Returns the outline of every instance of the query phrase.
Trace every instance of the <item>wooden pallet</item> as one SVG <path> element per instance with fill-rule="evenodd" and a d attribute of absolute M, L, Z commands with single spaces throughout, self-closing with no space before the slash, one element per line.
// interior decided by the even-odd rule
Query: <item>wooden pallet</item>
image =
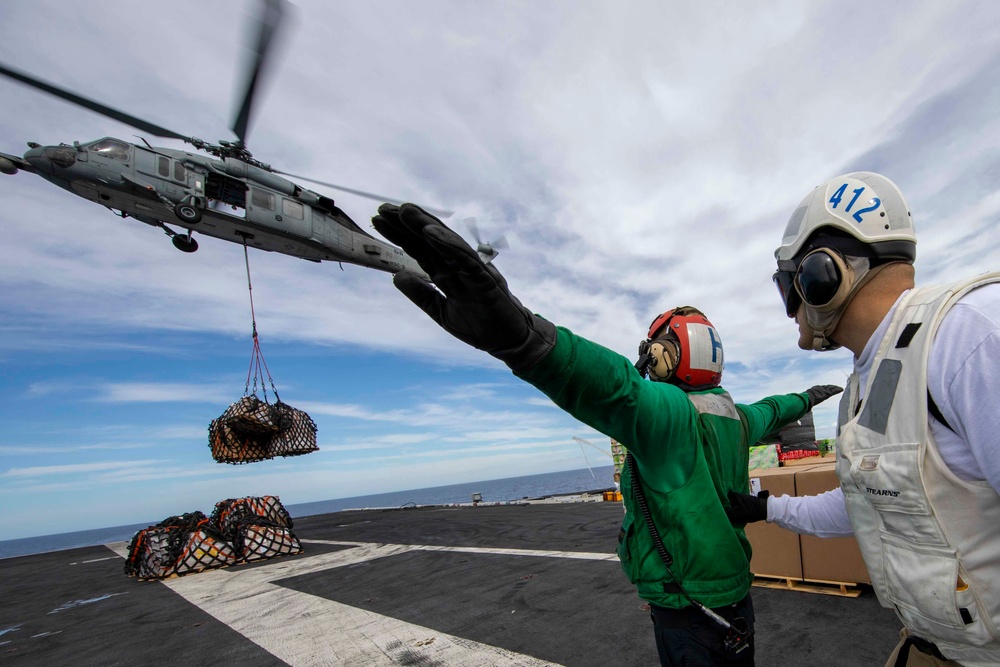
<path fill-rule="evenodd" d="M 846 582 L 815 580 L 802 580 L 785 577 L 779 577 L 767 575 L 755 575 L 753 585 L 759 587 L 777 589 L 793 590 L 797 591 L 855 598 L 862 594 L 856 582 Z"/>

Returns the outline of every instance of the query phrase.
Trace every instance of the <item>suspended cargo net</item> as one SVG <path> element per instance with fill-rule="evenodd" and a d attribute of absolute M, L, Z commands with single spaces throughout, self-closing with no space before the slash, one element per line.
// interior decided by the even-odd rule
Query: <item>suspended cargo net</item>
<path fill-rule="evenodd" d="M 241 430 L 252 433 L 271 434 L 281 431 L 284 427 L 283 421 L 288 419 L 284 412 L 277 409 L 277 406 L 260 400 L 254 395 L 247 395 L 242 398 L 232 405 L 223 416 L 229 415 L 228 420 Z"/>
<path fill-rule="evenodd" d="M 316 426 L 308 414 L 281 401 L 260 349 L 254 310 L 247 249 L 244 243 L 251 308 L 253 349 L 243 397 L 231 405 L 219 418 L 212 421 L 209 427 L 209 445 L 214 459 L 221 463 L 244 464 L 279 457 L 295 456 L 317 451 Z M 269 384 L 274 397 L 274 403 L 269 402 L 267 388 Z M 259 384 L 263 399 L 257 396 Z"/>
<path fill-rule="evenodd" d="M 246 396 L 230 406 L 218 419 L 212 421 L 209 427 L 209 443 L 213 457 L 217 462 L 238 464 L 255 462 L 271 458 L 268 452 L 269 445 L 274 431 L 247 428 L 247 424 L 252 421 L 248 416 L 270 411 L 271 406 L 252 396 Z"/>
<path fill-rule="evenodd" d="M 212 421 L 209 428 L 209 444 L 213 457 L 217 462 L 240 464 L 281 457 L 295 456 L 317 451 L 316 426 L 308 414 L 280 401 L 273 404 L 261 400 L 254 395 L 247 395 L 231 405 L 218 419 Z"/>
<path fill-rule="evenodd" d="M 131 541 L 124 569 L 126 574 L 144 580 L 162 579 L 234 564 L 238 561 L 238 555 L 232 545 L 210 527 L 210 521 L 202 512 L 195 512 L 169 518 L 154 526 L 138 531 Z"/>
<path fill-rule="evenodd" d="M 317 440 L 317 429 L 315 423 L 307 413 L 292 407 L 285 403 L 279 402 L 274 405 L 275 412 L 281 415 L 279 420 L 283 427 L 273 434 L 268 447 L 268 453 L 273 457 L 280 456 L 284 457 L 295 456 L 318 451 Z"/>

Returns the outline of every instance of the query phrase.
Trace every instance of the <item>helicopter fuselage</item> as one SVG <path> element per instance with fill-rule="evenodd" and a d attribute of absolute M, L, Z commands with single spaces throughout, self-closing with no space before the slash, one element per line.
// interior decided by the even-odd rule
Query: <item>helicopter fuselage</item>
<path fill-rule="evenodd" d="M 335 205 L 333 200 L 296 184 L 269 170 L 265 164 L 228 157 L 217 159 L 175 149 L 139 145 L 108 137 L 84 144 L 43 146 L 32 143 L 22 159 L 0 153 L 0 171 L 9 174 L 23 168 L 74 194 L 104 206 L 121 217 L 131 217 L 164 230 L 171 237 L 181 236 L 167 225 L 187 229 L 186 238 L 175 238 L 175 245 L 190 252 L 198 246 L 192 242 L 192 232 L 308 260 L 344 262 L 393 273 L 406 269 L 424 274 L 414 260 L 398 248 L 371 236 Z M 178 241 L 189 244 L 186 249 Z"/>

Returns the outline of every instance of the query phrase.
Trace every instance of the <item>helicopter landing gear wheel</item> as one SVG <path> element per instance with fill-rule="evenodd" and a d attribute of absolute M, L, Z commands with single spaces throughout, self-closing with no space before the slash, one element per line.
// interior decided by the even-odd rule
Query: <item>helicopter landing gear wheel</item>
<path fill-rule="evenodd" d="M 174 246 L 179 250 L 186 253 L 192 253 L 198 250 L 198 244 L 196 240 L 190 236 L 178 235 L 180 234 L 172 236 L 171 240 Z"/>
<path fill-rule="evenodd" d="M 182 222 L 189 224 L 197 224 L 202 218 L 202 212 L 195 206 L 186 202 L 181 202 L 174 207 L 174 213 Z"/>

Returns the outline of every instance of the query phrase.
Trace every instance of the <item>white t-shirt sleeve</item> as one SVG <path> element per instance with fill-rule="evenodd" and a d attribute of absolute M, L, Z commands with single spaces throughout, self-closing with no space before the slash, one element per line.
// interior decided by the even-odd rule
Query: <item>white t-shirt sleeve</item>
<path fill-rule="evenodd" d="M 767 499 L 767 521 L 797 533 L 812 535 L 825 538 L 853 536 L 853 529 L 849 519 L 842 490 L 839 487 L 816 496 L 772 496 Z"/>
<path fill-rule="evenodd" d="M 991 284 L 972 291 L 949 311 L 942 323 L 932 345 L 928 368 L 928 389 L 952 430 L 932 418 L 931 429 L 942 457 L 950 469 L 960 478 L 966 480 L 985 480 L 1000 493 L 1000 438 L 995 434 L 1000 433 L 1000 316 L 1000 284 Z"/>

